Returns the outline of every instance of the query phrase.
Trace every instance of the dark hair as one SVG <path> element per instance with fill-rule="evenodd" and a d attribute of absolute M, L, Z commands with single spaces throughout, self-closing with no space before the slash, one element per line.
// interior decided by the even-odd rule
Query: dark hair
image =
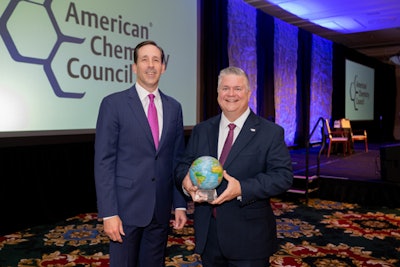
<path fill-rule="evenodd" d="M 134 49 L 134 63 L 137 63 L 138 55 L 138 50 L 142 47 L 146 45 L 152 45 L 156 47 L 160 50 L 161 54 L 161 62 L 164 63 L 164 58 L 165 60 L 164 53 L 164 52 L 162 48 L 156 44 L 157 43 L 151 40 L 147 40 L 138 44 Z"/>

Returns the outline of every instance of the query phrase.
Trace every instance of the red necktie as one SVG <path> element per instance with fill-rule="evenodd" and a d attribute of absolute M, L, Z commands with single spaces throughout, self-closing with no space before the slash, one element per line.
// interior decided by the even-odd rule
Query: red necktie
<path fill-rule="evenodd" d="M 158 148 L 159 138 L 159 129 L 158 122 L 157 111 L 154 102 L 154 97 L 156 97 L 152 94 L 147 95 L 149 96 L 150 102 L 148 108 L 148 119 L 152 133 L 154 142 L 156 149 Z"/>
<path fill-rule="evenodd" d="M 231 123 L 227 126 L 229 127 L 229 131 L 223 147 L 219 160 L 221 164 L 222 165 L 223 165 L 227 157 L 232 146 L 234 133 L 234 129 L 236 126 L 235 124 Z"/>

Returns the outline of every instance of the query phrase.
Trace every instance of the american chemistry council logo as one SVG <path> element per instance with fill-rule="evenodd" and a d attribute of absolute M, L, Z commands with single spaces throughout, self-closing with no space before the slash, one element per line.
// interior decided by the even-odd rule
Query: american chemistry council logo
<path fill-rule="evenodd" d="M 66 92 L 62 90 L 53 71 L 51 64 L 59 48 L 63 42 L 68 42 L 80 44 L 84 42 L 84 39 L 67 36 L 62 33 L 57 23 L 54 15 L 51 9 L 51 4 L 52 0 L 45 0 L 43 4 L 36 3 L 36 2 L 16 0 L 17 1 L 10 1 L 3 14 L 0 18 L 0 33 L 8 50 L 10 55 L 15 61 L 34 64 L 42 65 L 45 73 L 55 93 L 58 97 L 75 98 L 82 98 L 85 93 L 78 93 Z M 34 9 L 36 14 L 48 18 L 47 23 L 49 23 L 55 31 L 56 35 L 54 42 L 47 58 L 37 58 L 22 55 L 19 50 L 18 44 L 13 38 L 7 27 L 7 23 L 18 23 L 18 21 L 14 21 L 12 15 L 20 9 L 25 9 L 27 8 Z M 21 24 L 28 28 L 31 25 Z M 48 25 L 43 28 L 48 29 Z M 19 34 L 14 32 L 14 36 Z M 25 5 L 34 5 L 28 7 Z M 33 39 L 28 41 L 34 41 Z"/>
<path fill-rule="evenodd" d="M 350 94 L 350 98 L 353 103 L 354 106 L 354 110 L 358 110 L 358 107 L 364 105 L 366 100 L 364 99 L 369 98 L 369 94 L 367 86 L 367 84 L 359 81 L 357 75 L 355 75 L 354 78 L 353 82 L 350 83 L 349 94 Z"/>
<path fill-rule="evenodd" d="M 18 62 L 41 65 L 56 96 L 64 98 L 83 98 L 86 92 L 69 92 L 62 89 L 52 68 L 52 64 L 62 43 L 67 43 L 82 44 L 86 38 L 79 38 L 66 35 L 62 33 L 55 16 L 51 8 L 52 0 L 11 0 L 0 18 L 0 33 L 11 57 Z M 71 2 L 66 13 L 65 20 L 67 22 L 71 21 L 81 26 L 92 27 L 98 26 L 99 20 L 106 21 L 108 20 L 120 26 L 108 28 L 102 26 L 102 30 L 137 38 L 148 39 L 149 33 L 148 27 L 124 21 L 121 15 L 116 18 L 109 18 L 85 11 L 78 12 L 74 3 Z M 132 79 L 131 65 L 127 63 L 124 67 L 115 69 L 111 67 L 95 66 L 91 66 L 84 64 L 79 66 L 79 59 L 75 57 L 69 60 L 66 69 L 67 74 L 74 79 L 89 79 L 125 83 L 132 83 Z M 93 36 L 90 41 L 90 46 L 91 52 L 96 56 L 111 57 L 113 56 L 102 54 L 106 48 L 113 46 L 114 51 L 123 51 L 125 52 L 112 57 L 133 62 L 133 47 L 123 47 L 119 45 L 113 45 L 106 40 L 106 36 Z M 33 33 L 41 34 L 45 31 L 47 43 L 43 45 L 41 50 L 45 50 L 46 55 L 33 55 L 25 52 L 21 43 L 27 42 L 40 42 L 40 37 L 31 35 L 31 39 L 27 40 L 24 34 L 30 29 Z M 27 24 L 23 14 L 27 14 L 34 19 Z M 21 27 L 15 27 L 10 31 L 7 25 L 21 25 Z M 78 21 L 80 17 L 82 20 Z"/>

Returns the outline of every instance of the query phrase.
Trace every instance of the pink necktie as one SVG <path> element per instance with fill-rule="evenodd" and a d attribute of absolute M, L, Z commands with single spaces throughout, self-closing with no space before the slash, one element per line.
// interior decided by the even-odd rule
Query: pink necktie
<path fill-rule="evenodd" d="M 156 149 L 158 148 L 159 140 L 159 129 L 158 122 L 157 111 L 154 102 L 154 97 L 156 97 L 152 94 L 147 95 L 149 96 L 150 102 L 148 108 L 148 119 L 152 133 Z"/>
<path fill-rule="evenodd" d="M 228 126 L 229 127 L 229 131 L 223 147 L 220 157 L 219 162 L 220 160 L 221 165 L 223 165 L 228 155 L 232 145 L 233 141 L 234 132 L 234 128 L 237 126 L 231 122 Z"/>

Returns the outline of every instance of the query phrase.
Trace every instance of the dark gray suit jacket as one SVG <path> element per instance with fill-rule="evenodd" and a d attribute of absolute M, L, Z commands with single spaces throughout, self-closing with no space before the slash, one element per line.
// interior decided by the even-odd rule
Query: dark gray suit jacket
<path fill-rule="evenodd" d="M 226 161 L 223 167 L 229 174 L 240 181 L 242 193 L 242 201 L 234 199 L 217 207 L 217 226 L 219 243 L 224 254 L 231 259 L 256 259 L 265 258 L 275 252 L 277 248 L 276 220 L 269 202 L 270 198 L 286 191 L 291 186 L 293 179 L 292 165 L 290 154 L 284 140 L 284 129 L 274 123 L 260 117 L 251 112 L 233 145 Z M 209 155 L 217 158 L 218 135 L 221 116 L 219 115 L 195 126 L 187 145 L 184 159 L 177 167 L 177 185 L 180 186 L 192 162 L 198 157 Z M 196 252 L 201 254 L 205 246 L 210 218 L 212 213 L 212 206 L 207 203 L 196 204 L 194 217 Z M 226 188 L 227 184 L 225 178 L 217 190 L 219 194 Z"/>

